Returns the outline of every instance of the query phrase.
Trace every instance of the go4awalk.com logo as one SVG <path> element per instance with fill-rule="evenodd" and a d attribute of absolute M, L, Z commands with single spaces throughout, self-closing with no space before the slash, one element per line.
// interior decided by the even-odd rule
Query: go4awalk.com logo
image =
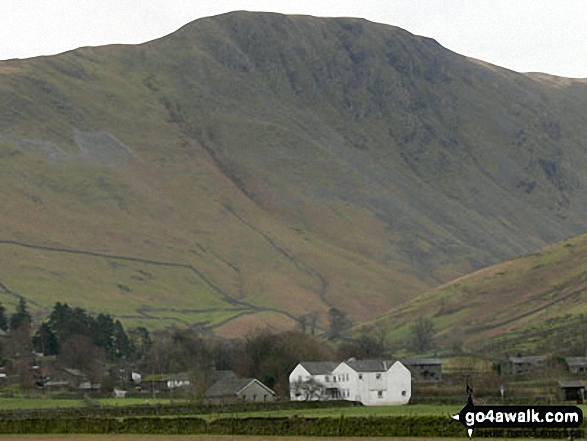
<path fill-rule="evenodd" d="M 457 414 L 452 416 L 453 420 L 460 421 L 466 428 L 470 439 L 475 428 L 509 428 L 526 429 L 549 428 L 575 428 L 580 426 L 583 421 L 582 410 L 575 406 L 477 406 L 469 399 L 467 405 Z"/>

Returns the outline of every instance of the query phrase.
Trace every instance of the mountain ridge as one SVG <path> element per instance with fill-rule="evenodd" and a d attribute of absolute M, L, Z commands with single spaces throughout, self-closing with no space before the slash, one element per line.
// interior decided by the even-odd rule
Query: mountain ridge
<path fill-rule="evenodd" d="M 152 257 L 194 265 L 229 297 L 247 303 L 248 318 L 229 332 L 254 329 L 256 309 L 288 312 L 287 321 L 273 315 L 270 326 L 295 326 L 295 317 L 315 314 L 326 327 L 329 308 L 338 307 L 362 323 L 430 288 L 482 267 L 531 252 L 585 230 L 585 147 L 582 110 L 587 103 L 587 89 L 581 81 L 551 81 L 472 61 L 445 49 L 436 42 L 393 27 L 355 19 L 331 19 L 251 13 L 232 13 L 193 21 L 172 34 L 141 45 L 84 48 L 56 56 L 0 63 L 0 153 L 4 159 L 2 204 L 13 208 L 0 215 L 0 234 L 4 239 L 148 259 Z M 38 300 L 44 297 L 41 280 L 50 280 L 52 300 L 62 294 L 74 301 L 73 286 L 60 286 L 54 273 L 65 273 L 76 287 L 111 300 L 127 294 L 116 285 L 129 287 L 136 302 L 170 295 L 186 310 L 193 310 L 205 283 L 186 278 L 180 289 L 156 282 L 103 273 L 92 286 L 63 267 L 48 270 L 44 254 L 15 258 L 25 262 L 6 276 L 22 295 Z M 203 312 L 184 319 L 211 328 L 231 315 L 211 318 Z M 22 281 L 29 270 L 39 278 L 36 284 Z M 132 316 L 136 306 L 125 304 L 125 315 Z M 154 325 L 137 315 L 135 322 Z"/>

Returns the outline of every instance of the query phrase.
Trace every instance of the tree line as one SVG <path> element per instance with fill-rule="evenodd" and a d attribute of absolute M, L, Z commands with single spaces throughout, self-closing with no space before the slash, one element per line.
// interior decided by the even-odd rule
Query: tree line
<path fill-rule="evenodd" d="M 341 337 L 341 332 L 348 324 L 346 316 L 338 310 L 330 312 L 331 330 L 321 338 L 315 334 L 313 326 L 305 326 L 295 330 L 277 333 L 259 331 L 240 339 L 224 339 L 199 330 L 176 328 L 151 334 L 144 326 L 126 330 L 119 321 L 104 313 L 92 314 L 82 308 L 70 306 L 66 303 L 57 302 L 47 317 L 36 329 L 32 329 L 32 319 L 25 300 L 21 298 L 14 313 L 8 316 L 4 307 L 0 303 L 0 329 L 10 332 L 11 338 L 3 340 L 0 355 L 16 361 L 21 354 L 33 351 L 56 359 L 59 366 L 80 369 L 93 381 L 107 383 L 104 366 L 110 366 L 115 374 L 111 382 L 125 382 L 119 372 L 137 371 L 147 374 L 190 373 L 194 392 L 198 396 L 214 381 L 217 371 L 233 370 L 238 376 L 257 378 L 280 394 L 287 394 L 289 387 L 289 374 L 300 361 L 339 361 L 344 359 L 391 358 L 393 349 L 387 340 L 384 332 L 370 329 L 353 339 Z M 414 342 L 423 350 L 431 344 L 433 329 L 427 321 L 419 321 L 413 330 Z"/>

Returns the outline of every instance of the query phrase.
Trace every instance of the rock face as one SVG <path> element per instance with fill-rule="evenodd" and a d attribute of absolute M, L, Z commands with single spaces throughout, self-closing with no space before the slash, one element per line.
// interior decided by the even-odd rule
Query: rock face
<path fill-rule="evenodd" d="M 85 48 L 58 56 L 0 63 L 0 104 L 1 204 L 11 208 L 0 215 L 0 232 L 7 240 L 182 265 L 195 269 L 178 286 L 116 281 L 112 290 L 105 274 L 91 287 L 81 282 L 77 286 L 109 299 L 119 284 L 128 287 L 138 305 L 167 291 L 177 292 L 181 321 L 219 327 L 231 334 L 251 326 L 290 326 L 301 316 L 313 313 L 324 326 L 329 308 L 337 307 L 360 321 L 374 317 L 429 288 L 470 271 L 526 253 L 587 229 L 587 193 L 582 191 L 587 181 L 587 85 L 584 81 L 517 73 L 452 53 L 431 39 L 414 36 L 400 29 L 356 19 L 333 19 L 240 12 L 195 21 L 173 34 L 143 45 Z M 24 263 L 10 281 L 19 293 L 49 307 L 40 284 L 61 271 L 37 265 L 38 282 L 23 284 Z M 128 320 L 165 323 L 136 305 L 127 307 Z M 72 286 L 54 284 L 54 295 L 71 295 Z M 0 247 L 0 253 L 16 253 L 23 260 L 21 248 Z M 158 308 L 174 314 L 168 302 Z M 100 307 L 89 299 L 85 307 Z"/>

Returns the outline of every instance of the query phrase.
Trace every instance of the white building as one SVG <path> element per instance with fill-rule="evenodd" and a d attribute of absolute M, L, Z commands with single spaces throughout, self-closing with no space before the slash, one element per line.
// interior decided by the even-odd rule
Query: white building
<path fill-rule="evenodd" d="M 290 399 L 294 401 L 310 401 L 334 399 L 338 399 L 338 390 L 332 385 L 332 371 L 340 364 L 335 362 L 300 362 L 290 374 L 289 378 L 290 390 Z"/>
<path fill-rule="evenodd" d="M 398 405 L 407 404 L 411 396 L 411 373 L 400 361 L 373 360 L 351 360 L 340 363 L 314 362 L 302 362 L 290 373 L 290 396 L 292 400 L 320 400 L 341 399 L 360 402 L 366 405 Z"/>

